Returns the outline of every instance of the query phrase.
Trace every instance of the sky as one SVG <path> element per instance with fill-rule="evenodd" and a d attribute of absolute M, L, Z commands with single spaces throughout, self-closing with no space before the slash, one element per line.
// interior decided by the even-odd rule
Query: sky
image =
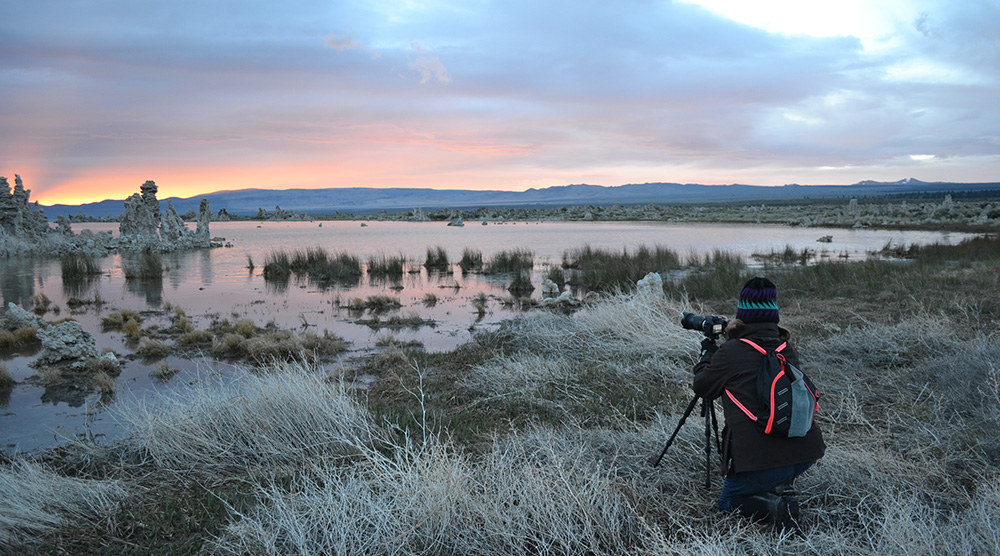
<path fill-rule="evenodd" d="M 652 182 L 776 185 L 847 184 L 869 179 L 977 182 L 1000 180 L 1000 0 L 618 0 L 358 0 L 169 0 L 0 0 L 0 176 L 21 175 L 33 201 L 73 204 L 128 197 L 147 179 L 157 182 L 160 199 L 247 188 L 415 187 L 512 191 L 580 183 L 610 186 Z"/>

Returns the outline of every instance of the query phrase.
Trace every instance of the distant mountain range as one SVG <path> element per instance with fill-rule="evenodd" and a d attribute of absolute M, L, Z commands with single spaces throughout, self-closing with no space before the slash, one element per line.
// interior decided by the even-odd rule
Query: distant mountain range
<path fill-rule="evenodd" d="M 213 214 L 223 209 L 232 215 L 253 216 L 261 209 L 273 212 L 277 206 L 286 211 L 305 212 L 316 216 L 338 212 L 368 214 L 380 211 L 396 212 L 420 208 L 428 211 L 451 208 L 504 207 L 545 207 L 591 205 L 682 204 L 704 204 L 724 202 L 749 202 L 962 193 L 1000 189 L 1000 183 L 971 183 L 927 182 L 909 178 L 895 182 L 864 181 L 851 185 L 810 185 L 759 186 L 738 184 L 716 185 L 666 183 L 629 184 L 620 186 L 570 185 L 527 190 L 522 192 L 396 188 L 383 189 L 367 188 L 289 189 L 284 190 L 250 189 L 217 192 L 186 198 L 173 197 L 159 200 L 163 208 L 169 199 L 179 214 L 198 209 L 201 199 L 208 199 Z M 80 214 L 91 217 L 115 217 L 124 212 L 124 200 L 106 200 L 82 205 L 42 205 L 49 220 Z"/>

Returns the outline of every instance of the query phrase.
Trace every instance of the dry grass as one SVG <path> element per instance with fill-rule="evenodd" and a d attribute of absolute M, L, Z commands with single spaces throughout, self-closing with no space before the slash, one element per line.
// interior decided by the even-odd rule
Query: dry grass
<path fill-rule="evenodd" d="M 163 362 L 149 373 L 150 377 L 160 382 L 167 382 L 175 375 L 179 372 L 179 369 L 173 368 L 167 362 Z"/>
<path fill-rule="evenodd" d="M 125 309 L 113 312 L 101 318 L 101 322 L 102 328 L 106 331 L 115 330 L 122 331 L 126 324 L 133 320 L 137 324 L 143 322 L 141 317 L 136 311 Z"/>
<path fill-rule="evenodd" d="M 172 350 L 172 346 L 168 343 L 164 341 L 150 338 L 142 338 L 141 343 L 135 351 L 137 354 L 147 359 L 161 359 L 170 354 Z"/>
<path fill-rule="evenodd" d="M 150 401 L 139 400 L 120 409 L 117 416 L 128 432 L 122 448 L 165 469 L 188 469 L 201 473 L 243 471 L 251 467 L 272 472 L 285 467 L 312 464 L 326 458 L 339 459 L 352 456 L 357 452 L 355 446 L 373 443 L 377 433 L 368 414 L 350 397 L 339 383 L 325 380 L 321 374 L 300 365 L 276 364 L 268 375 L 242 375 L 232 381 L 204 377 L 200 387 L 176 389 Z"/>
<path fill-rule="evenodd" d="M 107 373 L 102 371 L 95 374 L 91 379 L 91 383 L 93 387 L 103 394 L 113 394 L 116 390 L 116 386 L 113 378 Z"/>
<path fill-rule="evenodd" d="M 29 344 L 35 343 L 39 341 L 37 337 L 37 328 L 33 327 L 22 327 L 12 331 L 4 329 L 0 329 L 0 349 L 14 349 Z"/>
<path fill-rule="evenodd" d="M 17 546 L 24 548 L 38 538 L 39 534 L 72 524 L 94 523 L 110 514 L 126 496 L 125 490 L 117 482 L 75 479 L 55 473 L 40 465 L 24 461 L 18 461 L 0 466 L 0 490 L 4 493 L 0 500 L 0 548 L 4 552 Z"/>

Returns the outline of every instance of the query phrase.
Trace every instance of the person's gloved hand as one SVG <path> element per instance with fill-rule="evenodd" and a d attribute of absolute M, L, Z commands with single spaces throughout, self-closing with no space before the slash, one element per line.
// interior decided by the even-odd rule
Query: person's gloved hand
<path fill-rule="evenodd" d="M 706 338 L 701 341 L 702 354 L 713 353 L 718 350 L 715 340 L 710 338 Z"/>

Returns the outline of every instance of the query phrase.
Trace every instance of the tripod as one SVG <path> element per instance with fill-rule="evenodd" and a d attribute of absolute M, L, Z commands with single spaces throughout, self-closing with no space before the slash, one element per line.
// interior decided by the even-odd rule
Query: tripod
<path fill-rule="evenodd" d="M 711 446 L 712 434 L 714 430 L 716 449 L 721 455 L 721 445 L 720 441 L 717 421 L 713 401 L 704 399 L 697 395 L 695 395 L 685 410 L 676 427 L 653 466 L 657 467 L 660 462 L 675 439 L 679 431 L 693 410 L 700 398 L 702 402 L 701 409 L 701 414 L 705 421 L 705 442 L 706 470 L 705 485 L 706 489 L 711 489 Z"/>

